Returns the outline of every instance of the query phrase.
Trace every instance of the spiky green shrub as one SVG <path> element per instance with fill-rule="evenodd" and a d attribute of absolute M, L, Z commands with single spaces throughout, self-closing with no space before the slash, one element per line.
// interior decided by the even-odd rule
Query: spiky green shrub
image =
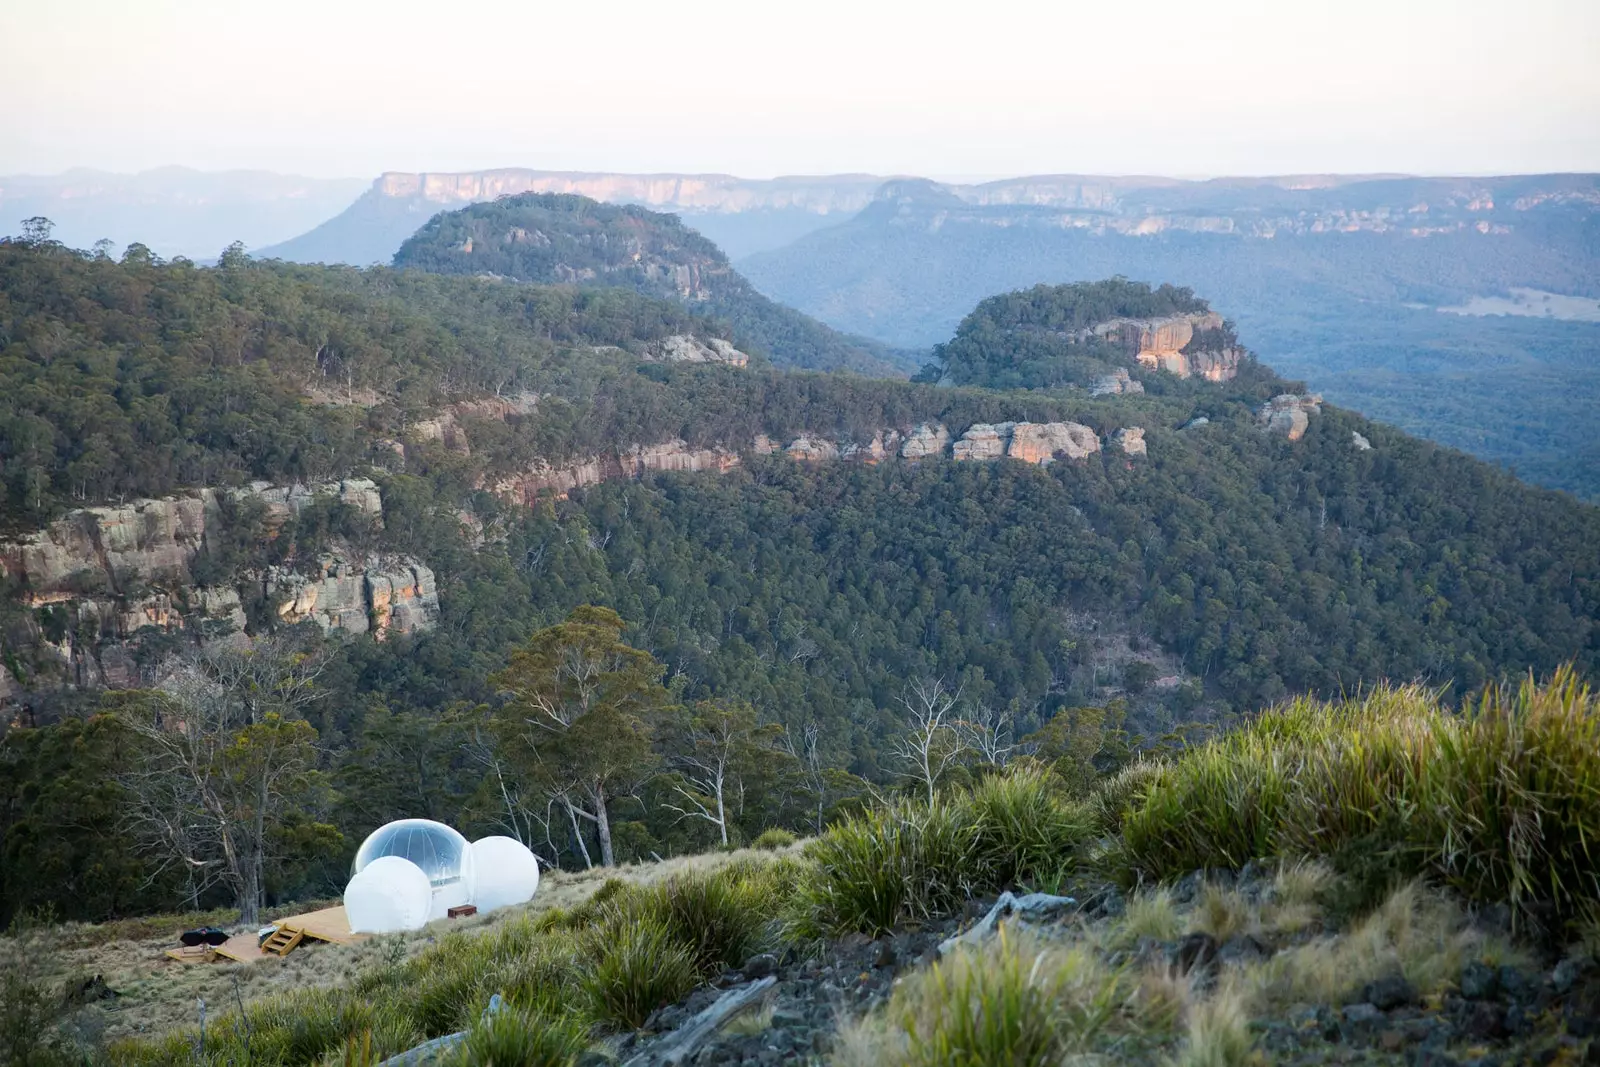
<path fill-rule="evenodd" d="M 796 893 L 792 933 L 802 937 L 829 936 L 854 931 L 877 934 L 901 925 L 951 913 L 978 888 L 989 884 L 983 874 L 976 815 L 969 801 L 944 798 L 935 801 L 901 800 L 851 817 L 832 827 L 808 846 L 807 855 L 813 866 L 813 875 Z"/>
<path fill-rule="evenodd" d="M 481 1020 L 468 1031 L 466 1039 L 444 1062 L 451 1067 L 570 1067 L 587 1047 L 583 1028 L 571 1018 L 505 1009 Z"/>
<path fill-rule="evenodd" d="M 770 906 L 737 874 L 695 872 L 677 875 L 662 882 L 615 897 L 605 926 L 614 927 L 638 923 L 660 926 L 675 941 L 690 950 L 697 973 L 708 976 L 743 963 L 761 947 Z"/>
<path fill-rule="evenodd" d="M 986 888 L 1002 889 L 1036 884 L 1055 875 L 1069 863 L 1080 845 L 1090 837 L 1094 829 L 1083 805 L 1069 803 L 1058 794 L 1051 772 L 1041 767 L 1024 766 L 983 780 L 971 793 L 969 802 L 975 818 L 979 861 Z"/>
<path fill-rule="evenodd" d="M 1331 706 L 1304 699 L 1263 715 L 1252 725 L 1187 754 L 1162 774 L 1124 821 L 1121 856 L 1141 875 L 1163 878 L 1203 867 L 1238 866 L 1249 858 L 1275 855 L 1326 857 L 1376 890 L 1417 873 L 1443 879 L 1472 899 L 1508 902 L 1519 908 L 1538 900 L 1569 919 L 1600 907 L 1600 879 L 1594 851 L 1600 828 L 1600 703 L 1569 667 L 1542 686 L 1528 679 L 1514 689 L 1491 687 L 1459 717 L 1441 706 L 1437 695 L 1414 686 L 1379 688 L 1357 700 Z"/>
<path fill-rule="evenodd" d="M 792 832 L 778 827 L 773 827 L 765 830 L 752 841 L 750 847 L 759 850 L 773 851 L 791 846 L 799 839 Z"/>
<path fill-rule="evenodd" d="M 1161 779 L 1166 769 L 1166 763 L 1151 759 L 1139 759 L 1099 782 L 1085 802 L 1085 810 L 1094 832 L 1100 834 L 1120 834 L 1126 813 L 1142 804 L 1149 792 Z"/>
<path fill-rule="evenodd" d="M 1465 729 L 1440 733 L 1437 758 L 1417 798 L 1417 809 L 1428 814 L 1430 864 L 1466 895 L 1479 899 L 1551 902 L 1562 915 L 1576 916 L 1600 904 L 1600 701 L 1569 666 L 1542 687 L 1527 679 L 1514 691 L 1490 688 L 1471 711 Z"/>
<path fill-rule="evenodd" d="M 906 1063 L 918 1067 L 986 1067 L 997 1064 L 1048 1067 L 1075 1053 L 1088 1052 L 1125 1006 L 1127 994 L 1118 976 L 1103 969 L 1087 949 L 1053 950 L 1004 932 L 982 951 L 961 953 L 932 967 L 890 1005 L 890 1014 L 908 1038 Z"/>
<path fill-rule="evenodd" d="M 674 938 L 673 933 L 658 921 L 633 921 L 606 927 L 603 933 L 593 935 L 597 957 L 582 982 L 591 1013 L 598 1019 L 631 1028 L 639 1028 L 654 1009 L 680 999 L 693 989 L 697 981 L 695 959 L 691 950 Z"/>

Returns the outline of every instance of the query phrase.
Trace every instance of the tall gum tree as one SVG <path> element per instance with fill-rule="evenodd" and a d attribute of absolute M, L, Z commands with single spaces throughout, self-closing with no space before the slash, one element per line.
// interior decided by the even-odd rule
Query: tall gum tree
<path fill-rule="evenodd" d="M 627 645 L 621 638 L 626 623 L 611 609 L 585 605 L 574 609 L 564 622 L 536 632 L 489 681 L 508 698 L 496 713 L 496 728 L 505 751 L 564 806 L 580 850 L 589 858 L 580 825 L 593 826 L 603 866 L 615 865 L 608 804 L 638 787 L 655 769 L 649 722 L 670 698 L 661 683 L 664 666 L 648 653 Z"/>

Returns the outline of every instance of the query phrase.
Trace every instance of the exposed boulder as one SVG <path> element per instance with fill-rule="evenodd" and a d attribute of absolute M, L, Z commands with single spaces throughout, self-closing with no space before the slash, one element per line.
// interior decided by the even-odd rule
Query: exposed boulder
<path fill-rule="evenodd" d="M 1299 440 L 1305 433 L 1309 425 L 1309 417 L 1320 412 L 1321 395 L 1317 394 L 1279 394 L 1266 403 L 1258 412 L 1258 419 L 1264 431 L 1282 436 L 1291 442 Z"/>
<path fill-rule="evenodd" d="M 1141 394 L 1145 391 L 1142 383 L 1133 379 L 1125 368 L 1118 368 L 1110 374 L 1096 380 L 1090 387 L 1091 396 L 1130 394 Z"/>
<path fill-rule="evenodd" d="M 993 424 L 983 423 L 972 424 L 952 446 L 952 456 L 957 461 L 978 461 L 998 459 L 1005 455 L 1016 424 L 1011 422 Z"/>
<path fill-rule="evenodd" d="M 1373 447 L 1369 439 L 1362 434 L 1356 431 L 1352 431 L 1352 445 L 1359 451 L 1371 451 Z"/>
<path fill-rule="evenodd" d="M 1112 436 L 1112 440 L 1126 455 L 1147 455 L 1147 447 L 1144 438 L 1144 429 L 1140 427 L 1126 427 L 1116 431 Z"/>
<path fill-rule="evenodd" d="M 1209 424 L 1210 422 L 1209 418 L 1202 416 L 1196 416 L 1179 428 L 1182 430 L 1186 430 L 1199 428 Z"/>
<path fill-rule="evenodd" d="M 749 356 L 725 340 L 716 337 L 705 340 L 690 335 L 680 334 L 668 336 L 652 345 L 647 353 L 647 359 L 661 362 L 720 363 L 738 367 L 747 366 Z M 695 289 L 692 280 L 686 276 L 678 281 L 679 289 L 687 296 Z M 678 268 L 687 272 L 687 266 Z"/>

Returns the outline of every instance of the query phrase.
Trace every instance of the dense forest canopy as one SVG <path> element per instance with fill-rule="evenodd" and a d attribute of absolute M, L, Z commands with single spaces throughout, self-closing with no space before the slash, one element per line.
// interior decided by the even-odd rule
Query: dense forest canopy
<path fill-rule="evenodd" d="M 1256 408 L 1289 385 L 1258 364 L 1224 384 L 1142 373 L 1147 394 L 1090 398 L 1081 392 L 947 387 L 818 373 L 647 362 L 648 345 L 666 334 L 717 330 L 680 307 L 635 294 L 395 271 L 304 268 L 228 255 L 212 270 L 131 253 L 121 264 L 47 245 L 0 244 L 0 465 L 8 524 L 31 530 L 70 507 L 256 478 L 284 480 L 367 474 L 382 486 L 384 517 L 367 550 L 415 555 L 438 574 L 442 617 L 434 631 L 384 641 L 327 637 L 309 623 L 281 635 L 323 665 L 305 710 L 328 787 L 272 840 L 272 897 L 336 888 L 345 852 L 381 820 L 425 814 L 479 833 L 506 827 L 472 739 L 490 736 L 512 652 L 586 604 L 615 610 L 627 644 L 654 658 L 665 688 L 636 759 L 650 773 L 607 808 L 619 858 L 707 846 L 714 829 L 673 819 L 650 798 L 674 787 L 675 746 L 710 715 L 780 727 L 792 747 L 753 761 L 771 775 L 733 819 L 735 839 L 777 824 L 803 830 L 869 782 L 901 781 L 893 753 L 910 681 L 942 678 L 969 708 L 1007 709 L 1019 734 L 1125 699 L 1128 727 L 1151 734 L 1188 719 L 1225 719 L 1295 692 L 1347 693 L 1380 678 L 1421 678 L 1461 694 L 1484 681 L 1574 660 L 1586 671 L 1600 666 L 1600 511 L 1343 410 L 1325 407 L 1295 443 L 1260 432 Z M 54 902 L 85 918 L 168 904 L 181 891 L 111 833 L 119 769 L 134 751 L 107 719 L 144 705 L 39 689 L 30 698 L 57 725 L 9 730 L 0 743 L 0 869 L 54 875 L 0 878 L 0 912 Z M 957 435 L 976 422 L 1074 420 L 1101 434 L 1142 426 L 1149 454 L 1131 457 L 1110 446 L 1079 461 L 801 463 L 748 450 L 756 433 L 785 442 L 806 431 L 846 442 L 935 420 Z M 507 471 L 674 438 L 745 451 L 736 470 L 606 482 L 523 508 L 484 490 Z M 528 413 L 463 419 L 469 451 L 417 439 L 410 427 L 449 404 L 498 394 L 537 397 Z M 314 550 L 242 513 L 210 569 L 243 570 Z M 9 590 L 0 623 L 6 666 L 26 663 L 25 637 L 45 623 Z M 581 863 L 578 839 L 554 835 L 546 858 Z M 162 634 L 158 652 L 193 655 L 190 636 Z M 95 782 L 66 796 L 60 781 Z"/>
<path fill-rule="evenodd" d="M 843 336 L 820 323 L 759 293 L 734 269 L 719 248 L 676 217 L 636 206 L 604 204 L 579 195 L 525 193 L 436 215 L 403 244 L 393 259 L 396 267 L 450 274 L 494 275 L 526 282 L 624 288 L 661 299 L 677 301 L 731 325 L 738 341 L 765 354 L 782 367 L 895 375 L 909 368 L 909 357 L 880 344 Z"/>

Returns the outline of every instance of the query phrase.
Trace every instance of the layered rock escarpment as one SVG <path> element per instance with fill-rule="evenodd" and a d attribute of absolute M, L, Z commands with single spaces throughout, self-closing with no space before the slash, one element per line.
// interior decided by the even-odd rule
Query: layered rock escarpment
<path fill-rule="evenodd" d="M 739 451 L 723 445 L 692 447 L 681 438 L 613 453 L 583 457 L 561 464 L 541 464 L 500 480 L 489 487 L 498 494 L 526 506 L 547 497 L 562 498 L 571 490 L 618 478 L 635 478 L 651 472 L 727 472 L 741 464 L 743 451 L 760 457 L 780 453 L 801 463 L 852 462 L 873 464 L 896 458 L 914 461 L 947 457 L 957 461 L 1012 459 L 1043 466 L 1059 459 L 1082 459 L 1102 449 L 1102 441 L 1091 427 L 1071 422 L 1032 423 L 1028 422 L 977 423 L 955 439 L 943 423 L 925 422 L 903 430 L 891 428 L 877 431 L 866 440 L 838 440 L 816 432 L 798 433 L 785 443 L 766 434 L 756 434 L 747 448 Z"/>
<path fill-rule="evenodd" d="M 310 620 L 326 629 L 354 633 L 414 633 L 432 628 L 440 610 L 432 572 L 423 562 L 403 556 L 332 554 L 314 561 L 312 576 L 286 568 L 270 568 L 215 585 L 199 585 L 196 575 L 209 544 L 225 525 L 224 497 L 264 504 L 263 524 L 270 533 L 314 503 L 336 500 L 378 525 L 383 518 L 380 488 L 368 479 L 354 478 L 315 486 L 255 484 L 243 490 L 204 490 L 195 495 L 77 510 L 35 533 L 0 543 L 0 579 L 16 585 L 21 603 L 30 609 L 31 644 L 48 660 L 56 660 L 71 685 L 131 686 L 147 682 L 153 665 L 140 665 L 136 645 L 152 633 L 183 633 L 198 641 L 241 639 L 246 625 L 245 604 L 265 601 L 286 624 Z M 18 684 L 8 671 L 0 671 L 0 697 Z"/>

